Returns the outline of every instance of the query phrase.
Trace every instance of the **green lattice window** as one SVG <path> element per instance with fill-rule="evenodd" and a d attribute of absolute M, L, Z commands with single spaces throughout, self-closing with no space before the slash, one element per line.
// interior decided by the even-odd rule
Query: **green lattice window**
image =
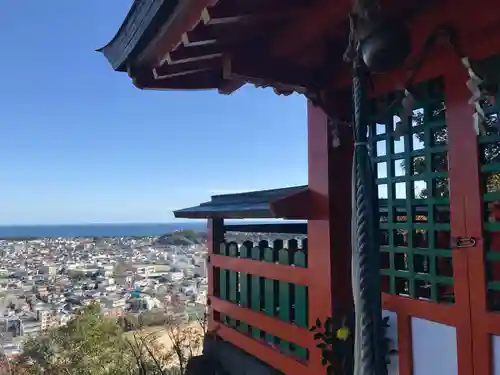
<path fill-rule="evenodd" d="M 479 156 L 484 208 L 485 217 L 484 218 L 486 266 L 488 305 L 491 310 L 500 311 L 500 132 L 497 122 L 500 111 L 500 94 L 498 87 L 491 90 L 497 93 L 481 103 L 487 117 L 487 121 L 484 125 L 484 132 L 478 137 L 479 145 Z M 485 62 L 485 67 L 493 68 L 500 67 L 500 58 L 494 58 Z"/>
<path fill-rule="evenodd" d="M 370 128 L 369 138 L 373 156 L 380 207 L 381 274 L 383 290 L 388 293 L 446 303 L 454 302 L 453 281 L 453 273 L 450 244 L 450 219 L 447 144 L 448 144 L 443 95 L 441 80 L 433 80 L 420 85 L 413 90 L 418 101 L 408 122 L 409 128 L 400 138 L 395 131 L 397 123 L 401 121 L 398 115 L 399 109 L 388 104 L 394 102 L 394 96 L 390 95 L 373 103 L 373 124 Z"/>

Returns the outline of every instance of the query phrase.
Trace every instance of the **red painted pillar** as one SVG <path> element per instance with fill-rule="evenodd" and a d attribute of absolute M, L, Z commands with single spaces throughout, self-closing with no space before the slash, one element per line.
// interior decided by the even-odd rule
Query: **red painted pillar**
<path fill-rule="evenodd" d="M 309 296 L 309 322 L 312 326 L 318 317 L 322 322 L 328 317 L 333 315 L 334 310 L 350 309 L 352 305 L 351 276 L 351 259 L 350 236 L 351 210 L 351 168 L 353 151 L 352 138 L 352 130 L 346 127 L 339 128 L 340 146 L 333 148 L 332 144 L 331 133 L 325 113 L 318 107 L 313 106 L 309 101 L 308 108 L 308 181 L 310 192 L 310 219 L 308 223 L 308 268 L 310 273 Z M 311 373 L 319 373 L 324 370 L 321 365 L 321 351 L 313 346 L 310 350 L 310 359 Z"/>
<path fill-rule="evenodd" d="M 477 158 L 479 154 L 476 134 L 473 127 L 473 106 L 468 103 L 471 94 L 465 83 L 468 78 L 467 72 L 455 56 L 451 56 L 441 63 L 446 66 L 445 81 L 445 102 L 449 149 L 448 149 L 450 189 L 451 225 L 451 236 L 454 238 L 471 236 L 477 238 L 478 242 L 475 248 L 452 248 L 455 302 L 455 315 L 457 319 L 457 341 L 458 375 L 489 375 L 491 360 L 488 335 L 483 332 L 476 334 L 476 327 L 483 326 L 485 320 L 483 315 L 475 316 L 475 312 L 486 309 L 484 262 L 484 254 L 482 248 L 482 216 L 478 165 Z"/>
<path fill-rule="evenodd" d="M 216 327 L 215 319 L 213 311 L 210 305 L 210 298 L 217 295 L 218 285 L 219 285 L 217 273 L 212 265 L 211 260 L 212 254 L 218 254 L 220 249 L 220 245 L 224 240 L 224 220 L 220 218 L 209 218 L 207 225 L 207 235 L 208 233 L 207 246 L 208 257 L 207 266 L 208 292 L 208 330 L 214 330 Z"/>

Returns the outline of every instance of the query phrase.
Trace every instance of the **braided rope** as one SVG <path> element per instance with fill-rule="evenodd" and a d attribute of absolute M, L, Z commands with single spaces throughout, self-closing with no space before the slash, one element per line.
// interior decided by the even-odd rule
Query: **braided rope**
<path fill-rule="evenodd" d="M 363 74 L 360 70 L 361 58 L 357 56 L 354 66 L 353 89 L 355 148 L 355 172 L 353 178 L 355 199 L 353 210 L 355 217 L 353 221 L 355 225 L 353 243 L 353 293 L 355 297 L 356 323 L 356 332 L 355 356 L 357 363 L 355 363 L 355 375 L 386 375 L 385 353 L 381 350 L 384 337 L 382 323 L 379 280 L 378 241 L 378 203 L 372 167 L 366 139 L 367 129 L 365 113 Z"/>

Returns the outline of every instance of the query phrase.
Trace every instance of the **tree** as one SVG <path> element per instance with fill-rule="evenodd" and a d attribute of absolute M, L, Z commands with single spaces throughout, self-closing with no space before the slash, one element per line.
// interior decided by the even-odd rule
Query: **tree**
<path fill-rule="evenodd" d="M 100 307 L 97 303 L 93 303 L 82 310 L 64 326 L 28 340 L 18 361 L 31 374 L 72 375 L 83 375 L 106 374 L 121 375 L 129 374 L 128 370 L 133 356 L 126 350 L 128 346 L 123 336 L 123 332 L 113 319 L 104 317 L 100 311 Z M 123 372 L 124 367 L 127 368 L 127 372 Z"/>
<path fill-rule="evenodd" d="M 206 311 L 201 314 L 197 314 L 196 316 L 196 320 L 204 336 L 208 331 L 208 327 L 209 313 Z"/>
<path fill-rule="evenodd" d="M 168 354 L 172 357 L 175 358 L 181 374 L 184 374 L 186 370 L 187 364 L 192 357 L 199 354 L 201 350 L 205 333 L 204 330 L 192 325 L 183 325 L 182 322 L 170 317 L 167 322 L 165 328 L 167 334 L 171 342 L 171 348 Z"/>
<path fill-rule="evenodd" d="M 425 173 L 427 163 L 431 163 L 431 168 L 435 171 L 444 172 L 448 170 L 448 162 L 445 154 L 433 154 L 432 160 L 428 160 L 423 156 L 418 156 L 413 158 L 410 171 L 407 171 L 411 174 L 417 175 Z M 447 179 L 434 179 L 432 187 L 427 186 L 418 192 L 416 198 L 425 199 L 432 195 L 439 197 L 444 197 L 449 195 L 449 185 Z M 438 145 L 444 145 L 448 143 L 448 129 L 445 127 L 441 128 L 436 128 L 432 130 L 432 135 L 431 139 L 432 145 L 426 144 L 425 136 L 423 132 L 416 132 L 412 134 L 418 142 L 426 147 L 430 147 Z M 420 109 L 415 109 L 411 120 L 412 126 L 420 126 L 424 125 L 424 111 Z M 445 113 L 444 102 L 434 109 L 431 118 L 444 118 Z M 403 159 L 399 165 L 404 171 L 407 167 Z"/>
<path fill-rule="evenodd" d="M 425 172 L 425 167 L 426 163 L 430 163 L 433 170 L 439 172 L 448 172 L 448 161 L 446 154 L 440 153 L 433 154 L 432 160 L 427 160 L 423 157 L 417 157 L 413 159 L 411 174 L 412 173 L 417 175 Z M 436 197 L 444 197 L 449 195 L 449 183 L 447 179 L 435 179 L 432 187 L 428 187 L 420 192 L 418 198 L 425 199 L 432 195 Z M 485 164 L 500 163 L 500 142 L 493 142 L 481 145 L 481 163 Z M 495 192 L 500 191 L 500 173 L 492 173 L 484 176 L 484 186 L 485 192 Z M 448 144 L 448 131 L 447 127 L 433 129 L 432 134 L 432 146 Z M 499 128 L 495 125 L 498 120 L 496 113 L 489 116 L 484 124 L 485 132 L 485 136 L 499 135 Z M 412 120 L 414 126 L 419 126 L 424 125 L 424 111 L 414 110 Z M 444 103 L 434 109 L 431 118 L 444 118 L 445 114 Z M 414 135 L 423 145 L 425 142 L 423 133 L 414 133 Z M 484 101 L 483 106 L 488 106 L 488 103 Z M 400 167 L 405 168 L 404 162 Z M 428 193 L 431 188 L 432 194 Z M 431 146 L 426 144 L 426 147 Z"/>
<path fill-rule="evenodd" d="M 49 331 L 37 337 L 29 339 L 24 346 L 23 352 L 16 361 L 8 362 L 7 374 L 27 375 L 177 375 L 185 373 L 188 360 L 200 351 L 204 334 L 204 330 L 194 326 L 185 326 L 175 320 L 169 320 L 164 329 L 149 333 L 145 331 L 134 332 L 131 336 L 125 334 L 120 324 L 127 325 L 132 320 L 129 315 L 119 319 L 105 317 L 101 312 L 99 304 L 93 303 L 83 309 L 63 327 Z M 158 341 L 161 333 L 167 334 L 171 344 L 163 345 Z"/>
<path fill-rule="evenodd" d="M 158 337 L 156 332 L 146 334 L 134 333 L 131 339 L 127 341 L 131 353 L 134 359 L 136 366 L 136 375 L 166 375 L 172 373 L 172 361 L 173 353 L 167 350 L 163 345 L 158 342 Z"/>

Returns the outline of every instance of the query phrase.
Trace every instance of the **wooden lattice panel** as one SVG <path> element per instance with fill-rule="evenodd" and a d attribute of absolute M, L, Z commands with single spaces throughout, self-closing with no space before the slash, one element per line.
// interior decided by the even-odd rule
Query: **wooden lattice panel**
<path fill-rule="evenodd" d="M 450 243 L 450 213 L 447 151 L 448 147 L 448 133 L 446 125 L 442 85 L 440 80 L 433 80 L 421 85 L 414 90 L 418 100 L 413 111 L 413 115 L 409 120 L 409 129 L 400 137 L 396 131 L 397 124 L 401 121 L 398 109 L 387 104 L 394 102 L 394 97 L 388 96 L 373 104 L 374 121 L 370 129 L 369 139 L 373 153 L 380 208 L 380 238 L 382 262 L 382 284 L 385 292 L 420 299 L 443 303 L 454 303 L 453 278 Z"/>
<path fill-rule="evenodd" d="M 495 87 L 496 94 L 481 102 L 487 119 L 483 125 L 484 129 L 478 138 L 479 146 L 479 158 L 481 178 L 481 185 L 484 207 L 484 234 L 485 244 L 486 282 L 488 309 L 495 311 L 500 311 L 500 133 L 498 125 L 496 125 L 500 111 L 500 91 Z M 491 60 L 491 64 L 496 64 L 498 67 L 498 59 Z"/>

